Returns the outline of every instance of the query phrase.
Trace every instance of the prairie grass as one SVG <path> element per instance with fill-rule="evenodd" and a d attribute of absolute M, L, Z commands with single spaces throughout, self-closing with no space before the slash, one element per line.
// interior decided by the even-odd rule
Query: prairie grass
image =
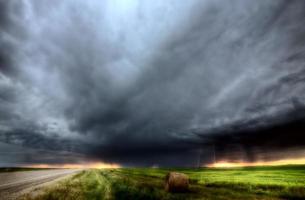
<path fill-rule="evenodd" d="M 87 170 L 57 184 L 47 188 L 40 194 L 35 196 L 28 195 L 23 197 L 24 200 L 53 200 L 74 199 L 78 200 L 91 199 L 95 200 L 99 199 L 140 200 L 161 200 L 206 199 L 214 199 L 219 200 L 232 199 L 236 200 L 257 199 L 305 199 L 305 166 L 282 166 L 278 167 L 248 167 L 244 168 L 216 169 L 207 168 L 193 169 L 186 169 L 176 168 L 166 169 L 138 168 L 129 168 L 98 170 Z M 190 178 L 190 189 L 188 193 L 172 194 L 165 192 L 164 187 L 164 177 L 170 171 L 179 171 L 188 174 Z"/>

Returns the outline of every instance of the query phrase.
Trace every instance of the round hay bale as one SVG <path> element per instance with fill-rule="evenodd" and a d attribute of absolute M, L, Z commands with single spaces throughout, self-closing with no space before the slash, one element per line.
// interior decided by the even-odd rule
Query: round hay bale
<path fill-rule="evenodd" d="M 174 172 L 169 172 L 166 177 L 165 189 L 166 191 L 174 193 L 187 192 L 189 188 L 189 179 L 187 175 L 182 173 Z"/>

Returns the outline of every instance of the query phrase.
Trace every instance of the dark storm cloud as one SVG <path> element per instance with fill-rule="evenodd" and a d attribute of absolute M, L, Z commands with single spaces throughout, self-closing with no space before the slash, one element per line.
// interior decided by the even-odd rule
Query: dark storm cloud
<path fill-rule="evenodd" d="M 56 166 L 60 166 L 60 164 L 75 164 L 82 165 L 88 162 L 93 162 L 98 160 L 89 157 L 83 154 L 79 154 L 66 151 L 59 151 L 57 148 L 56 151 L 46 150 L 42 150 L 30 148 L 23 147 L 19 145 L 14 145 L 0 142 L 0 152 L 1 160 L 0 167 L 14 167 L 31 166 L 35 166 L 43 164 L 48 164 L 52 167 Z"/>
<path fill-rule="evenodd" d="M 186 3 L 157 1 L 153 3 L 146 1 L 87 1 L 59 1 L 19 1 L 1 2 L 2 7 L 0 50 L 0 94 L 1 106 L 0 125 L 1 141 L 39 149 L 67 151 L 84 154 L 110 162 L 116 162 L 128 165 L 198 165 L 198 152 L 204 150 L 207 155 L 200 161 L 209 162 L 211 146 L 215 146 L 220 157 L 227 157 L 223 152 L 230 152 L 230 147 L 235 146 L 236 152 L 245 151 L 251 161 L 258 149 L 264 152 L 278 152 L 284 145 L 286 150 L 303 147 L 301 131 L 296 131 L 293 124 L 305 117 L 301 115 L 304 98 L 304 55 L 305 29 L 303 25 L 305 16 L 304 1 L 246 1 L 242 0 L 222 1 L 190 1 Z M 287 135 L 285 131 L 278 132 L 278 126 L 291 127 L 292 135 Z M 243 147 L 248 146 L 256 151 L 249 150 Z M 278 138 L 270 142 L 269 137 Z M 296 125 L 298 130 L 302 128 Z"/>
<path fill-rule="evenodd" d="M 277 154 L 282 154 L 286 151 L 286 157 L 292 157 L 296 156 L 295 152 L 289 153 L 292 150 L 298 150 L 300 151 L 304 149 L 304 137 L 303 133 L 305 129 L 304 124 L 304 120 L 297 120 L 293 121 L 266 127 L 258 129 L 244 129 L 232 132 L 227 132 L 227 130 L 220 134 L 214 135 L 210 135 L 208 143 L 211 145 L 215 145 L 215 153 L 220 160 L 224 158 L 234 160 L 245 160 L 249 161 L 264 160 L 274 160 L 279 159 L 279 156 L 275 156 Z M 273 152 L 274 157 L 270 156 Z M 289 137 L 286 135 L 289 134 Z"/>

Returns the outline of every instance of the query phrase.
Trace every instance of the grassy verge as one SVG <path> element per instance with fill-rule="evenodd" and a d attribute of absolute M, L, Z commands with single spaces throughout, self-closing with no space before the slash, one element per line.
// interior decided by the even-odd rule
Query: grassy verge
<path fill-rule="evenodd" d="M 26 200 L 80 200 L 95 199 L 97 200 L 110 199 L 111 189 L 109 184 L 106 179 L 102 176 L 98 170 L 89 170 L 87 171 L 83 171 L 79 173 L 68 179 L 66 179 L 50 187 L 48 187 L 43 191 L 36 194 L 27 194 L 19 199 Z"/>
<path fill-rule="evenodd" d="M 283 167 L 259 167 L 245 168 L 223 169 L 150 169 L 146 168 L 140 169 L 133 169 L 127 168 L 107 170 L 90 170 L 84 171 L 68 179 L 48 188 L 41 195 L 23 197 L 26 200 L 41 200 L 46 199 L 50 200 L 73 199 L 81 200 L 86 199 L 93 199 L 146 200 L 158 200 L 162 199 L 166 200 L 193 199 L 232 199 L 236 200 L 255 199 L 305 199 L 305 166 L 287 166 Z M 168 171 L 180 171 L 189 175 L 191 181 L 190 192 L 182 194 L 172 194 L 164 192 L 164 177 Z"/>

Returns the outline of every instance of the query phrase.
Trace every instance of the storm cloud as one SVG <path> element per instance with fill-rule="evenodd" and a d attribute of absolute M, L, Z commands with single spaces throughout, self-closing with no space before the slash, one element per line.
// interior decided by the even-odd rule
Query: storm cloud
<path fill-rule="evenodd" d="M 305 2 L 299 1 L 204 0 L 178 1 L 145 1 L 129 0 L 123 1 L 39 0 L 0 0 L 0 141 L 25 148 L 58 152 L 58 162 L 63 163 L 67 157 L 60 156 L 65 152 L 107 162 L 125 165 L 166 165 L 193 166 L 198 164 L 198 152 L 205 152 L 201 162 L 206 163 L 211 162 L 211 149 L 216 149 L 219 159 L 225 158 L 234 159 L 232 155 L 242 155 L 246 160 L 254 161 L 259 157 L 267 158 L 296 149 L 304 150 L 304 141 L 305 75 L 304 61 L 305 49 Z M 50 159 L 41 163 L 54 163 Z"/>

